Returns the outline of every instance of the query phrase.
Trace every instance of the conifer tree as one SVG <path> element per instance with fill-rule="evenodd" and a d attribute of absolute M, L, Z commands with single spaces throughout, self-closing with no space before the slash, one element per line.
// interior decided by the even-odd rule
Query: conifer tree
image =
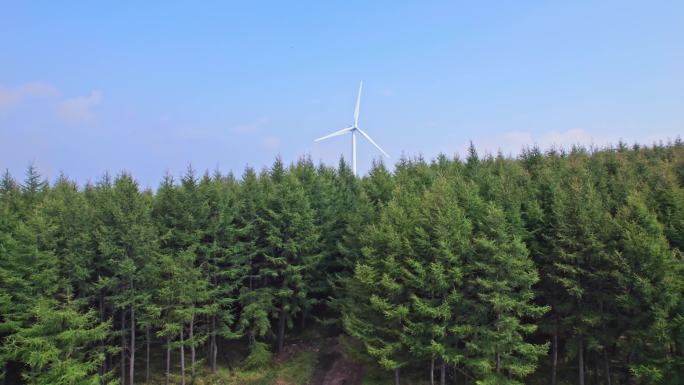
<path fill-rule="evenodd" d="M 75 301 L 68 297 L 60 303 L 46 299 L 37 301 L 31 311 L 31 317 L 34 321 L 29 325 L 20 328 L 3 343 L 2 353 L 26 364 L 27 368 L 23 376 L 27 384 L 34 385 L 100 385 L 107 380 L 107 376 L 103 377 L 98 373 L 105 355 L 98 347 L 100 341 L 106 338 L 109 331 L 109 323 L 98 323 L 96 313 L 92 311 L 82 313 Z"/>
<path fill-rule="evenodd" d="M 612 263 L 607 254 L 604 238 L 605 226 L 600 226 L 605 217 L 600 200 L 579 159 L 567 169 L 569 175 L 563 175 L 566 179 L 559 196 L 551 208 L 554 217 L 551 221 L 555 227 L 550 252 L 553 260 L 547 271 L 550 280 L 561 290 L 556 292 L 561 296 L 554 309 L 564 321 L 560 327 L 566 331 L 570 340 L 570 350 L 577 357 L 578 382 L 583 385 L 586 379 L 586 355 L 589 350 L 607 350 L 606 342 L 599 331 L 609 331 L 610 313 L 602 304 L 608 303 L 615 288 L 611 273 Z"/>
<path fill-rule="evenodd" d="M 40 250 L 41 237 L 46 230 L 45 222 L 42 217 L 37 217 L 38 193 L 44 190 L 38 188 L 40 178 L 36 170 L 30 167 L 29 178 L 25 186 L 34 186 L 22 191 L 7 173 L 3 179 L 0 200 L 0 342 L 4 344 L 4 340 L 30 325 L 34 319 L 33 311 L 38 301 L 55 295 L 63 287 L 58 278 L 58 261 L 52 252 Z M 19 380 L 25 364 L 18 355 L 9 350 L 5 350 L 0 355 L 0 362 L 5 377 L 9 383 Z M 24 194 L 31 194 L 30 199 Z"/>
<path fill-rule="evenodd" d="M 260 268 L 264 260 L 261 252 L 263 233 L 259 217 L 265 203 L 265 193 L 264 180 L 260 180 L 253 169 L 247 168 L 243 174 L 237 200 L 235 226 L 237 237 L 235 247 L 235 254 L 240 256 L 244 260 L 246 273 L 243 278 L 243 283 L 239 289 L 239 303 L 241 307 L 239 323 L 239 330 L 247 335 L 250 353 L 246 360 L 247 366 L 260 366 L 270 360 L 271 354 L 266 343 L 260 340 L 270 331 L 270 310 L 273 305 L 273 296 L 270 290 L 260 278 Z"/>
<path fill-rule="evenodd" d="M 311 208 L 300 182 L 290 173 L 285 170 L 278 159 L 270 172 L 271 185 L 265 206 L 259 219 L 260 225 L 263 230 L 262 251 L 264 260 L 258 271 L 265 285 L 272 293 L 274 308 L 268 310 L 278 320 L 277 331 L 277 346 L 279 353 L 283 348 L 286 327 L 292 327 L 293 318 L 312 305 L 312 299 L 309 292 L 312 272 L 319 260 L 318 241 L 319 236 L 314 221 L 314 212 Z"/>
<path fill-rule="evenodd" d="M 472 145 L 464 161 L 441 155 L 428 164 L 422 157 L 402 158 L 392 170 L 377 162 L 366 176 L 357 179 L 342 158 L 336 170 L 304 158 L 288 168 L 279 160 L 259 174 L 248 167 L 240 180 L 215 172 L 198 178 L 190 167 L 177 183 L 168 175 L 156 192 L 141 191 L 131 175 L 106 176 L 82 188 L 61 174 L 50 186 L 32 164 L 20 184 L 6 171 L 0 182 L 0 375 L 6 383 L 108 383 L 133 384 L 144 360 L 146 382 L 151 381 L 155 347 L 166 350 L 167 385 L 172 379 L 171 353 L 180 353 L 180 383 L 195 381 L 203 362 L 214 372 L 220 367 L 219 351 L 229 339 L 243 339 L 250 352 L 241 361 L 244 366 L 259 367 L 269 364 L 272 350 L 283 350 L 288 329 L 305 329 L 313 321 L 324 327 L 341 321 L 344 331 L 364 347 L 369 361 L 393 372 L 396 383 L 422 381 L 449 383 L 513 384 L 546 382 L 592 384 L 679 384 L 684 376 L 684 296 L 682 242 L 684 227 L 684 147 L 679 139 L 673 143 L 614 148 L 528 149 L 517 159 L 491 155 L 479 156 Z"/>
<path fill-rule="evenodd" d="M 670 334 L 671 314 L 676 307 L 682 292 L 681 278 L 672 274 L 681 270 L 680 262 L 676 261 L 663 232 L 663 226 L 658 222 L 654 213 L 647 208 L 640 195 L 633 193 L 628 196 L 627 204 L 618 211 L 615 220 L 615 231 L 617 268 L 620 274 L 618 282 L 620 291 L 615 299 L 618 312 L 617 327 L 621 334 L 617 341 L 617 349 L 623 356 L 629 370 L 625 375 L 627 381 L 634 378 L 642 383 L 656 383 L 666 379 L 663 363 L 671 360 L 669 345 L 671 340 Z"/>
<path fill-rule="evenodd" d="M 435 365 L 439 365 L 440 384 L 445 385 L 447 365 L 460 364 L 463 357 L 463 350 L 459 331 L 464 320 L 463 275 L 464 261 L 470 251 L 471 224 L 458 204 L 452 187 L 445 178 L 438 178 L 432 186 L 422 194 L 413 218 L 414 226 L 410 227 L 404 245 L 409 248 L 404 252 L 405 275 L 406 285 L 411 286 L 410 313 L 406 320 L 406 331 L 404 339 L 411 351 L 419 357 L 428 358 L 430 365 L 430 383 L 434 384 Z"/>
<path fill-rule="evenodd" d="M 21 213 L 26 216 L 23 217 L 26 218 L 30 215 L 30 213 L 43 198 L 48 189 L 48 182 L 42 177 L 33 163 L 31 163 L 27 169 L 24 182 L 21 186 L 21 202 L 22 208 Z"/>
<path fill-rule="evenodd" d="M 137 184 L 130 175 L 122 174 L 116 178 L 111 186 L 105 181 L 101 187 L 102 200 L 95 235 L 99 252 L 104 260 L 106 267 L 112 274 L 102 282 L 110 292 L 108 300 L 119 313 L 120 355 L 121 383 L 133 384 L 135 375 L 136 331 L 136 310 L 145 306 L 146 293 L 142 288 L 145 278 L 142 273 L 145 265 L 154 255 L 156 246 L 153 229 L 150 220 L 150 208 L 147 201 L 140 192 Z"/>
<path fill-rule="evenodd" d="M 238 232 L 236 223 L 237 207 L 236 202 L 237 198 L 235 182 L 231 177 L 224 178 L 218 173 L 212 178 L 205 174 L 201 181 L 198 189 L 201 199 L 206 205 L 206 214 L 199 226 L 202 233 L 198 252 L 201 257 L 200 265 L 207 282 L 207 303 L 203 310 L 207 318 L 209 363 L 213 372 L 216 372 L 218 352 L 218 338 L 234 339 L 240 336 L 236 329 L 236 309 L 239 291 L 247 271 L 247 264 L 238 244 Z"/>
<path fill-rule="evenodd" d="M 364 191 L 372 203 L 377 206 L 384 204 L 391 198 L 394 187 L 394 182 L 391 174 L 383 163 L 374 161 L 372 167 L 367 176 L 363 178 L 362 183 Z"/>
<path fill-rule="evenodd" d="M 76 183 L 69 180 L 62 174 L 46 195 L 40 210 L 41 217 L 45 218 L 47 233 L 43 235 L 50 238 L 48 243 L 41 246 L 42 250 L 49 250 L 55 255 L 59 262 L 59 276 L 65 279 L 76 298 L 85 298 L 90 296 L 91 292 L 96 245 L 92 236 L 93 210 L 82 193 L 78 189 Z"/>
<path fill-rule="evenodd" d="M 524 245 L 519 237 L 515 235 L 502 210 L 491 204 L 481 205 L 482 211 L 472 216 L 474 224 L 473 253 L 467 261 L 464 273 L 465 286 L 464 290 L 466 321 L 462 328 L 467 352 L 464 365 L 482 384 L 521 384 L 521 380 L 534 371 L 538 357 L 546 352 L 547 346 L 526 342 L 525 337 L 535 331 L 536 325 L 527 321 L 541 317 L 548 308 L 534 304 L 534 294 L 532 287 L 538 280 L 538 275 Z"/>
<path fill-rule="evenodd" d="M 414 225 L 415 215 L 410 215 L 410 211 L 415 210 L 417 197 L 409 193 L 403 194 L 399 189 L 380 214 L 379 224 L 369 226 L 362 231 L 363 257 L 356 265 L 353 276 L 344 281 L 348 299 L 344 304 L 343 318 L 345 330 L 363 343 L 368 353 L 384 368 L 394 372 L 395 385 L 399 385 L 401 368 L 411 363 L 410 343 L 405 326 L 411 310 L 412 288 L 405 284 L 403 271 L 407 245 L 406 231 Z"/>

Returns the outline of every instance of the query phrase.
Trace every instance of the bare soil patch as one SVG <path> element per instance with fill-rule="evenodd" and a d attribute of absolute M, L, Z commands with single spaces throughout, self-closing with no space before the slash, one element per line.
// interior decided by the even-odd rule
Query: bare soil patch
<path fill-rule="evenodd" d="M 309 385 L 360 385 L 363 377 L 363 373 L 364 369 L 362 364 L 348 360 L 342 355 L 341 347 L 335 338 L 328 341 L 320 351 L 317 365 Z"/>

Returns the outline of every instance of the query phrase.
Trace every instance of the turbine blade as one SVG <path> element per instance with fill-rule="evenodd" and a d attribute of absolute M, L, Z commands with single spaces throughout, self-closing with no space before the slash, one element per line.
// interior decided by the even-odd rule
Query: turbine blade
<path fill-rule="evenodd" d="M 360 133 L 372 144 L 383 154 L 388 158 L 392 158 L 372 139 L 372 138 L 362 130 L 357 128 L 357 130 Z"/>
<path fill-rule="evenodd" d="M 358 121 L 360 109 L 360 104 L 362 89 L 363 83 L 361 80 L 358 93 L 357 98 L 354 115 L 354 127 L 358 127 Z"/>
<path fill-rule="evenodd" d="M 316 142 L 344 134 L 354 129 L 352 128 L 354 127 L 348 127 L 343 129 L 342 129 L 325 136 L 319 138 L 314 140 L 314 142 Z"/>

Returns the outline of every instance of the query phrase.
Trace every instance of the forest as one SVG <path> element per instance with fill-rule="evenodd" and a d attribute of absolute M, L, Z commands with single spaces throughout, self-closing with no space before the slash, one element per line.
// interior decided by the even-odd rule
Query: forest
<path fill-rule="evenodd" d="M 478 153 L 472 145 L 465 157 L 403 158 L 391 169 L 378 161 L 364 177 L 356 178 L 343 158 L 335 168 L 315 163 L 306 157 L 288 166 L 277 158 L 271 167 L 260 170 L 246 168 L 241 176 L 188 169 L 179 179 L 167 174 L 154 190 L 141 188 L 132 174 L 103 175 L 96 182 L 80 184 L 63 175 L 49 182 L 31 165 L 19 180 L 6 171 L 0 183 L 0 363 L 5 384 L 207 384 L 201 377 L 218 371 L 268 367 L 294 341 L 320 337 L 341 339 L 369 371 L 381 372 L 382 384 L 554 384 L 684 384 L 684 143 L 679 140 L 647 146 L 620 143 L 606 148 L 525 149 L 516 157 Z"/>

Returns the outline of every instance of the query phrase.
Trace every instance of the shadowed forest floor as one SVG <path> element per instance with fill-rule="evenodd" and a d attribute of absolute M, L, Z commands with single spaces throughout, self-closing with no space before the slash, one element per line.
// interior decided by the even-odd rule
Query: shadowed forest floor
<path fill-rule="evenodd" d="M 188 367 L 186 370 L 186 383 L 201 385 L 341 385 L 366 385 L 385 384 L 376 379 L 373 372 L 366 378 L 363 364 L 345 356 L 343 349 L 335 337 L 311 342 L 297 342 L 286 345 L 282 353 L 275 356 L 270 364 L 262 368 L 254 369 L 241 368 L 236 359 L 229 354 L 223 357 L 236 364 L 233 368 L 228 364 L 219 367 L 216 373 L 212 374 L 203 362 L 199 362 L 194 382 Z M 165 384 L 164 366 L 154 366 L 151 378 L 151 384 Z M 181 383 L 180 369 L 177 365 L 173 367 L 170 382 L 175 385 Z M 164 358 L 155 354 L 154 358 L 159 362 L 164 362 Z M 176 355 L 173 361 L 178 361 Z"/>
<path fill-rule="evenodd" d="M 393 375 L 368 361 L 358 342 L 344 335 L 333 337 L 323 337 L 326 333 L 321 330 L 308 330 L 287 343 L 280 354 L 275 354 L 268 364 L 262 367 L 250 369 L 244 367 L 244 359 L 248 352 L 243 341 L 237 341 L 222 347 L 216 373 L 211 373 L 209 367 L 203 359 L 197 361 L 195 378 L 191 374 L 189 352 L 186 357 L 186 385 L 393 385 Z M 165 385 L 165 356 L 161 346 L 153 346 L 152 361 L 150 385 Z M 428 374 L 413 368 L 402 371 L 402 385 L 429 385 Z M 171 359 L 173 364 L 171 369 L 170 384 L 176 385 L 181 384 L 179 358 L 178 351 L 173 351 Z M 525 380 L 525 384 L 534 385 L 548 384 L 549 368 L 544 367 L 536 373 Z M 136 366 L 137 384 L 144 384 L 144 364 L 140 367 Z M 458 373 L 449 371 L 447 376 L 449 384 L 462 384 L 464 379 L 452 377 Z M 570 378 L 572 368 L 568 366 L 566 375 Z M 589 384 L 599 385 L 601 381 L 588 381 Z M 571 384 L 570 382 L 558 381 L 559 385 Z M 437 371 L 434 379 L 439 383 Z"/>

